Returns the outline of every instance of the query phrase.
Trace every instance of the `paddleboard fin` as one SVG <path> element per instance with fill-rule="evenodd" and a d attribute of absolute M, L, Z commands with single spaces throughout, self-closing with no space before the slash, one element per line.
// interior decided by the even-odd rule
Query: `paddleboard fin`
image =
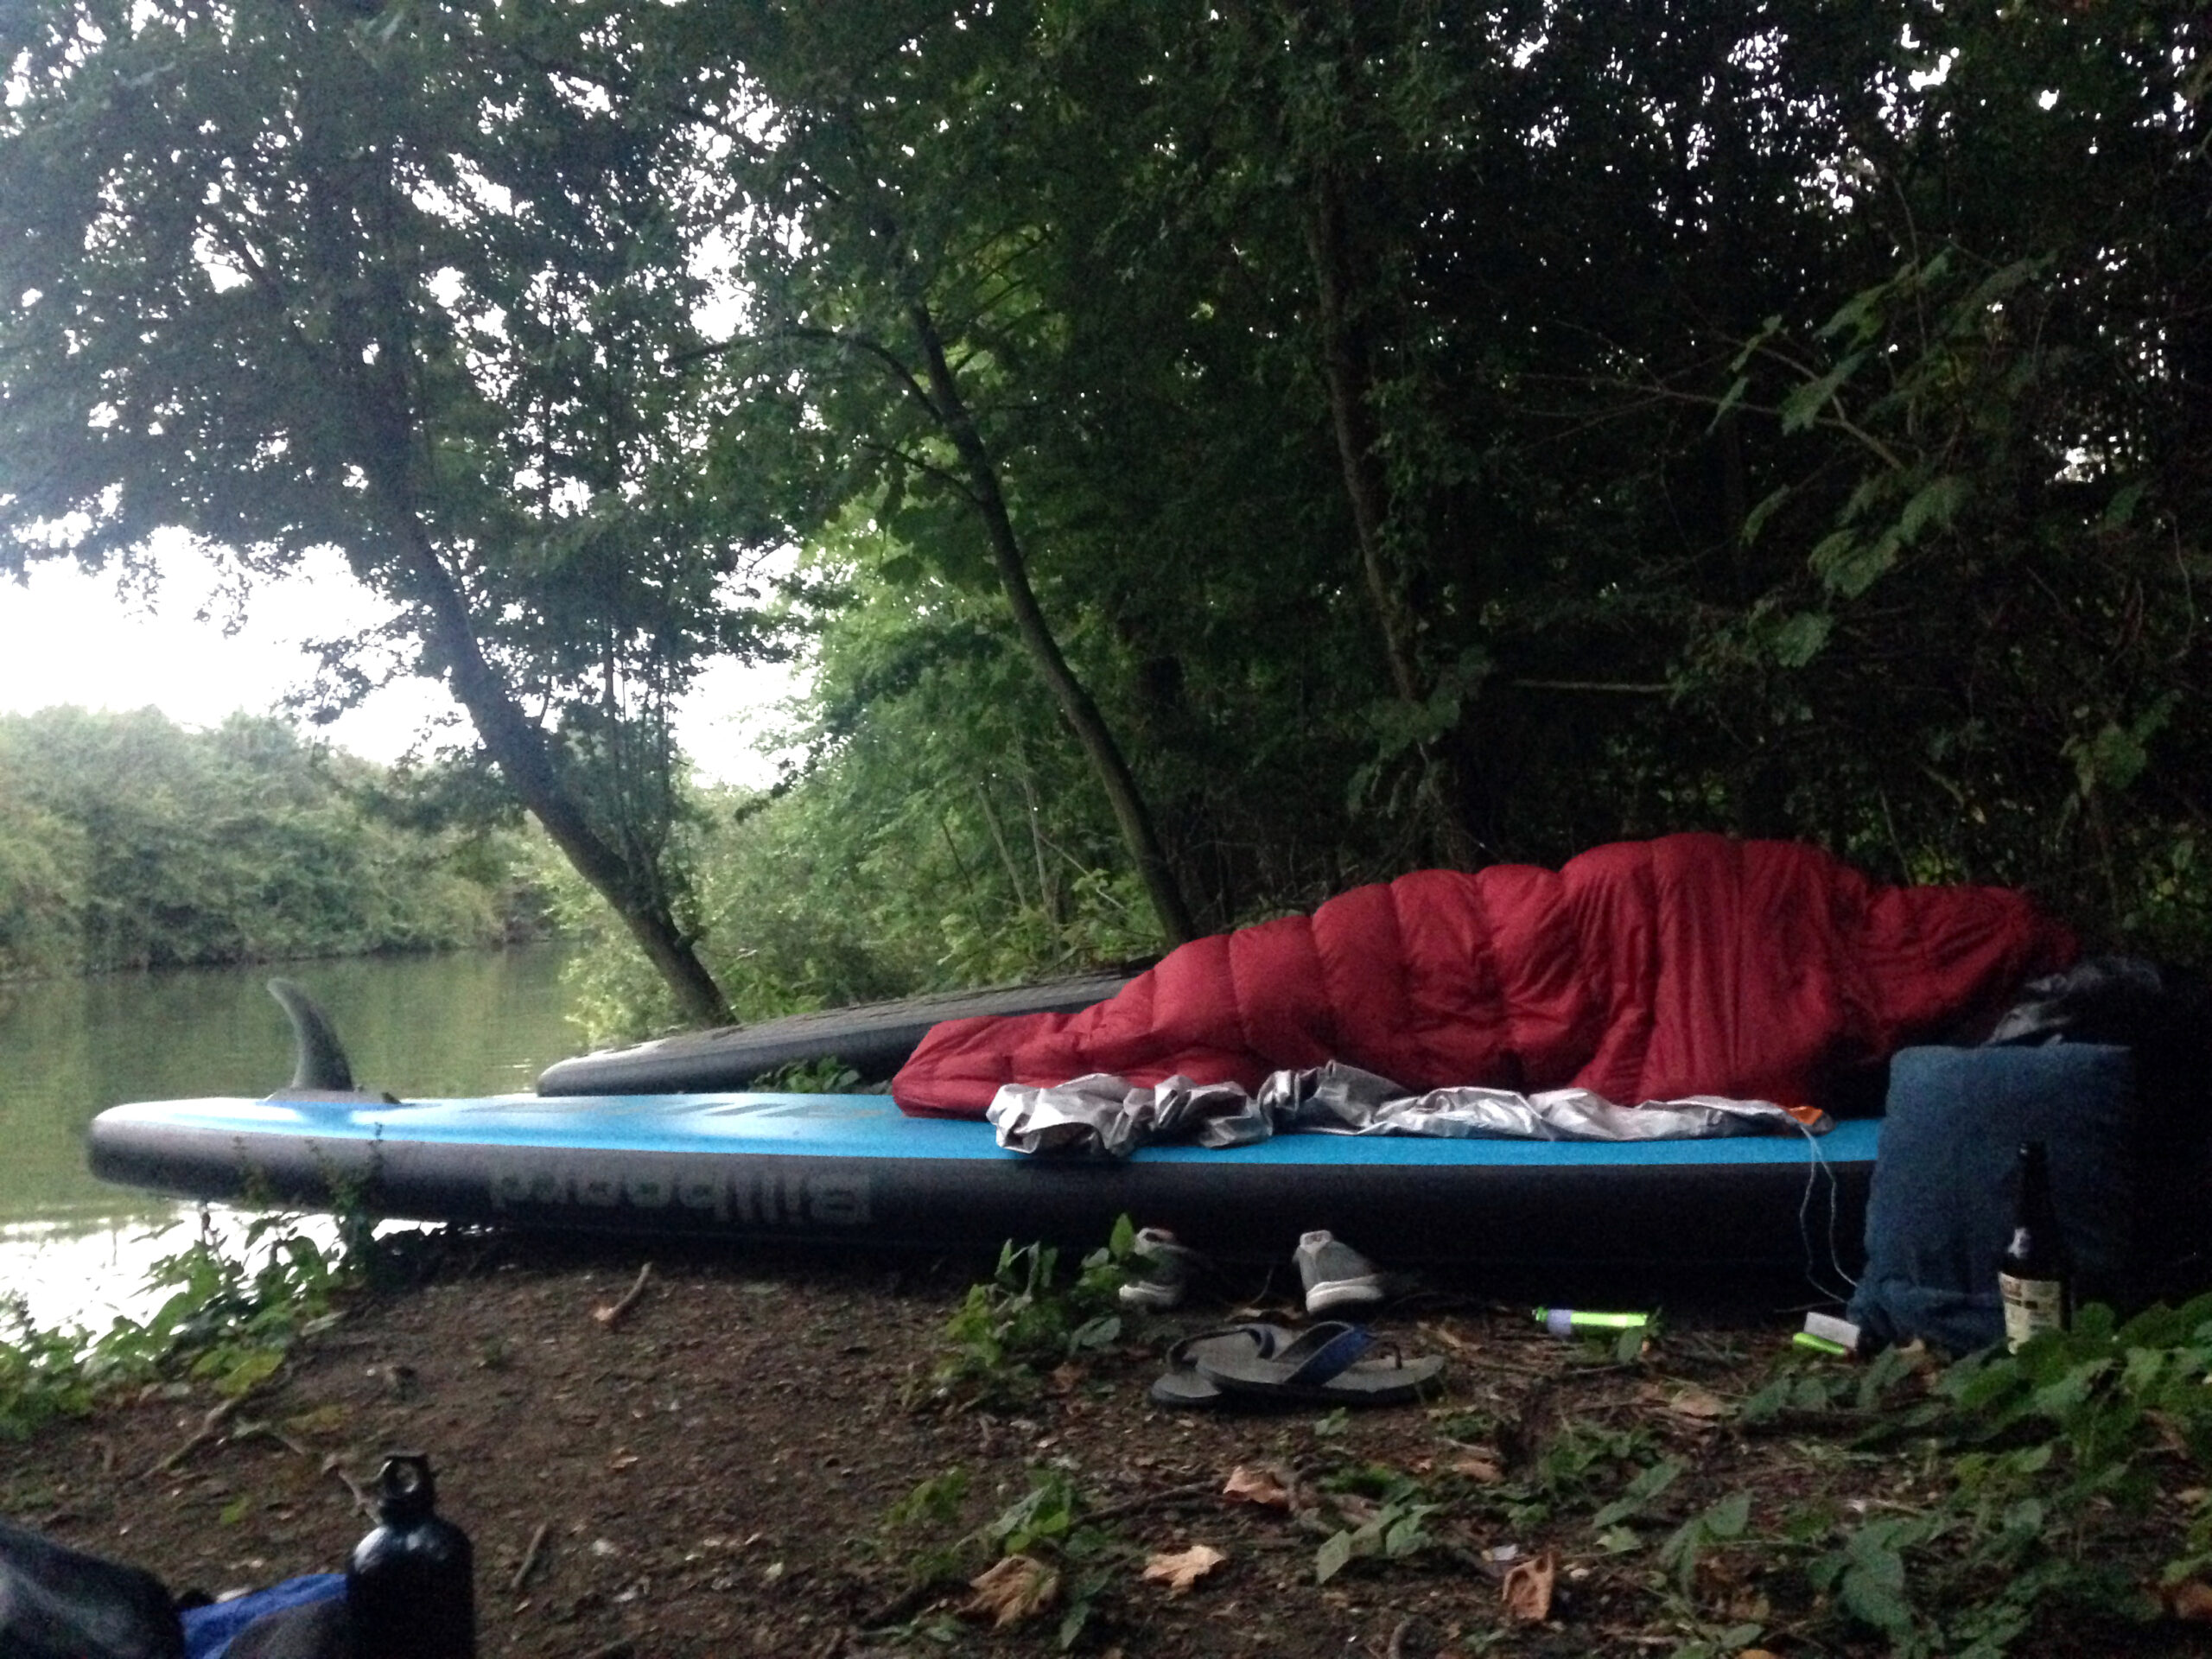
<path fill-rule="evenodd" d="M 283 1093 L 353 1095 L 356 1090 L 350 1065 L 340 1042 L 325 1014 L 302 987 L 284 978 L 268 981 L 269 994 L 283 1007 L 291 1024 L 297 1057 L 294 1076 Z"/>

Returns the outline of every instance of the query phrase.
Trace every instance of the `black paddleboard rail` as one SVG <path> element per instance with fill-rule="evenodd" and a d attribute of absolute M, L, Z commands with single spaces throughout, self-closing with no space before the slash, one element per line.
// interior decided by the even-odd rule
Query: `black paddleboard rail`
<path fill-rule="evenodd" d="M 312 1209 L 327 1207 L 340 1184 L 380 1216 L 461 1224 L 757 1241 L 784 1240 L 903 1247 L 995 1246 L 1009 1238 L 1094 1245 L 1122 1214 L 1172 1225 L 1183 1240 L 1205 1250 L 1286 1252 L 1304 1230 L 1325 1226 L 1400 1260 L 1528 1266 L 1617 1263 L 1653 1268 L 1801 1263 L 1809 1247 L 1800 1225 L 1808 1166 L 1794 1160 L 1675 1165 L 1590 1162 L 1579 1166 L 1337 1164 L 822 1157 L 764 1153 L 671 1154 L 655 1151 L 291 1135 L 261 1138 L 111 1120 L 94 1127 L 91 1167 L 103 1179 L 202 1198 L 245 1196 Z M 1874 1164 L 1867 1158 L 1826 1160 L 1832 1180 L 1815 1212 L 1844 1245 L 1844 1268 L 1854 1262 Z"/>
<path fill-rule="evenodd" d="M 785 1066 L 828 1061 L 850 1067 L 865 1081 L 885 1081 L 900 1068 L 934 1026 L 950 1019 L 1041 1013 L 1073 1013 L 1116 995 L 1131 976 L 1117 971 L 984 989 L 934 994 L 671 1036 L 565 1059 L 549 1066 L 537 1079 L 537 1094 L 556 1096 L 735 1091 Z"/>

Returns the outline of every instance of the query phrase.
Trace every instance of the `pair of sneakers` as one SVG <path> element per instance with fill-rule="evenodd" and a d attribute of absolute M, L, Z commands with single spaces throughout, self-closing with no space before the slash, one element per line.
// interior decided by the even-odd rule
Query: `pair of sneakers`
<path fill-rule="evenodd" d="M 1342 1307 L 1375 1304 L 1385 1297 L 1381 1273 L 1370 1262 L 1325 1230 L 1306 1232 L 1293 1255 L 1304 1289 L 1305 1310 L 1313 1316 Z M 1202 1254 L 1178 1242 L 1167 1230 L 1147 1228 L 1138 1231 L 1132 1250 L 1139 1263 L 1138 1275 L 1122 1286 L 1117 1295 L 1124 1306 L 1156 1312 L 1179 1306 L 1192 1279 L 1205 1264 Z"/>

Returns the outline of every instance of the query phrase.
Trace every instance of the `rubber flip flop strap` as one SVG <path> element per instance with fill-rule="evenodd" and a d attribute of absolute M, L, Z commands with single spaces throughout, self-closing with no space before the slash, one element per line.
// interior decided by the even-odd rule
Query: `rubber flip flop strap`
<path fill-rule="evenodd" d="M 1367 1326 L 1347 1324 L 1325 1339 L 1281 1380 L 1282 1384 L 1296 1388 L 1322 1388 L 1347 1370 L 1374 1346 L 1376 1338 Z M 1328 1326 L 1318 1326 L 1279 1357 L 1287 1359 L 1308 1340 L 1319 1336 Z"/>

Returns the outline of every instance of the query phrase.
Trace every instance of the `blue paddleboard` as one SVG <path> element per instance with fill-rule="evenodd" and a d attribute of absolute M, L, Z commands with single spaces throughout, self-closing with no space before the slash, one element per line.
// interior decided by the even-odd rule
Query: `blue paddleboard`
<path fill-rule="evenodd" d="M 1364 1241 L 1388 1236 L 1393 1258 L 1665 1264 L 1802 1261 L 1805 1227 L 1856 1243 L 1880 1130 L 1878 1120 L 1842 1121 L 1828 1134 L 1620 1143 L 1295 1135 L 1230 1151 L 1156 1146 L 1121 1161 L 1029 1157 L 1000 1149 L 987 1123 L 905 1117 L 887 1096 L 732 1093 L 498 1097 L 379 1103 L 360 1098 L 197 1099 L 122 1105 L 100 1115 L 90 1129 L 91 1167 L 104 1179 L 192 1198 L 255 1199 L 310 1210 L 356 1202 L 378 1215 L 454 1222 L 933 1245 L 1052 1238 L 1096 1243 L 1118 1215 L 1172 1229 L 1198 1248 L 1285 1249 L 1300 1232 L 1323 1226 Z"/>

